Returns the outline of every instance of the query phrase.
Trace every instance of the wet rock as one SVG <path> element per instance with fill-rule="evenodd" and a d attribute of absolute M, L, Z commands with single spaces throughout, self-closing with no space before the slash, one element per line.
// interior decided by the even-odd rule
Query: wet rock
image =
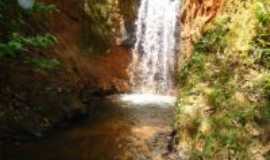
<path fill-rule="evenodd" d="M 128 48 L 133 48 L 134 45 L 136 41 L 135 30 L 135 25 L 133 24 L 127 24 L 126 28 L 125 26 L 125 31 L 123 40 L 122 45 Z"/>

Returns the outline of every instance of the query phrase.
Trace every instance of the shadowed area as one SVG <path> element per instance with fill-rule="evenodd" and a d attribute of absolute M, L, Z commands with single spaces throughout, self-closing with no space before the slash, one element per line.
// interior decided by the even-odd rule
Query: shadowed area
<path fill-rule="evenodd" d="M 164 105 L 159 105 L 158 103 L 146 104 L 142 104 L 143 106 L 136 104 L 127 103 L 120 100 L 119 96 L 115 96 L 102 99 L 96 99 L 92 102 L 97 106 L 91 117 L 81 124 L 73 127 L 73 129 L 60 131 L 55 135 L 39 142 L 25 144 L 16 146 L 12 145 L 4 146 L 5 153 L 3 158 L 6 160 L 38 160 L 61 160 L 115 160 L 143 160 L 161 158 L 166 151 L 169 138 L 171 117 L 173 117 L 173 108 L 169 107 L 169 104 Z"/>

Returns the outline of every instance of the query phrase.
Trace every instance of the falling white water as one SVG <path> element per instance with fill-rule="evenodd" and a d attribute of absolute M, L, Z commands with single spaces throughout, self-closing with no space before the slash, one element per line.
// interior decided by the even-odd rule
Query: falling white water
<path fill-rule="evenodd" d="M 176 47 L 176 35 L 179 9 L 180 7 L 180 0 L 141 0 L 138 16 L 136 24 L 137 29 L 136 34 L 136 41 L 133 52 L 133 60 L 130 66 L 130 74 L 133 92 L 135 93 L 152 94 L 161 94 L 168 95 L 173 86 L 172 74 L 174 73 L 175 63 L 176 58 L 175 53 Z"/>

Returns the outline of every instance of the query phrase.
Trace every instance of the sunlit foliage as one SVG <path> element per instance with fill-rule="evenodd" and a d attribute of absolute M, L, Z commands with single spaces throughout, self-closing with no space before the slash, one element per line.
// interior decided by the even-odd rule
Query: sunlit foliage
<path fill-rule="evenodd" d="M 269 158 L 269 153 L 266 148 L 269 142 L 265 137 L 270 133 L 266 130 L 270 123 L 270 102 L 269 98 L 270 92 L 269 62 L 270 40 L 270 6 L 269 1 L 263 0 L 254 1 L 250 0 L 246 1 L 231 0 L 226 3 L 223 13 L 217 17 L 216 21 L 208 26 L 202 38 L 196 44 L 191 59 L 185 63 L 179 73 L 180 97 L 178 105 L 177 124 L 180 129 L 181 134 L 179 136 L 181 142 L 190 146 L 190 159 L 195 160 L 200 159 L 205 160 L 236 159 L 254 160 L 255 159 Z M 192 120 L 197 119 L 196 123 L 192 123 L 186 120 Z M 184 131 L 189 134 L 181 135 Z"/>

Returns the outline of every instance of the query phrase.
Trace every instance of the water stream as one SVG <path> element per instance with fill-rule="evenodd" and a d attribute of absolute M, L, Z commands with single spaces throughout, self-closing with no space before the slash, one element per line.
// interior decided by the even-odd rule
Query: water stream
<path fill-rule="evenodd" d="M 110 97 L 98 99 L 94 99 L 92 105 L 95 106 L 95 110 L 91 112 L 90 118 L 82 123 L 67 129 L 62 130 L 43 140 L 19 145 L 9 145 L 5 146 L 4 160 L 170 160 L 167 158 L 163 158 L 167 151 L 168 143 L 170 139 L 171 130 L 170 125 L 172 121 L 173 114 L 173 110 L 168 103 L 157 105 L 150 103 L 138 105 L 137 103 L 130 103 L 121 101 L 119 95 Z"/>

